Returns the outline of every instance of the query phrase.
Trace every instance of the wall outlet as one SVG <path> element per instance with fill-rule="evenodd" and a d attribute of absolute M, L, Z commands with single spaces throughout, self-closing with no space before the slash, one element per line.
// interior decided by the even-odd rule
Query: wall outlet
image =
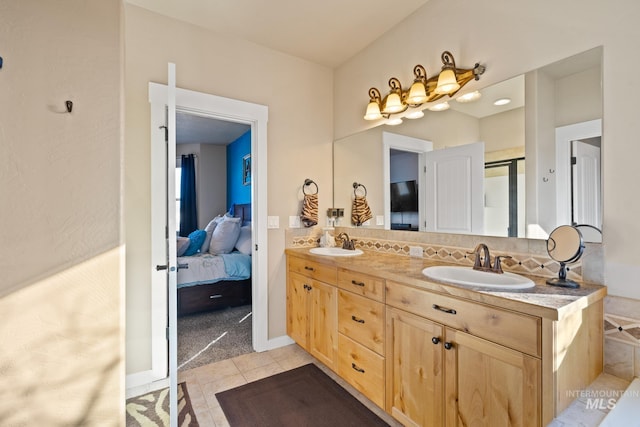
<path fill-rule="evenodd" d="M 384 225 L 384 215 L 377 215 L 376 218 L 376 225 L 380 226 L 383 225 Z"/>
<path fill-rule="evenodd" d="M 301 226 L 301 221 L 299 216 L 289 216 L 289 228 L 300 228 Z"/>
<path fill-rule="evenodd" d="M 409 246 L 409 255 L 412 257 L 418 257 L 422 258 L 423 256 L 423 251 L 422 247 L 414 246 Z"/>

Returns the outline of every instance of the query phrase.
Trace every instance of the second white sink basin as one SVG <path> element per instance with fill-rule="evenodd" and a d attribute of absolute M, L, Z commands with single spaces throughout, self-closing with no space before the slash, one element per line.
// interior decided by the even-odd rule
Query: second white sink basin
<path fill-rule="evenodd" d="M 342 257 L 355 256 L 363 254 L 363 251 L 359 249 L 351 250 L 344 249 L 339 247 L 318 247 L 310 249 L 310 253 L 318 255 L 334 256 L 338 257 Z"/>
<path fill-rule="evenodd" d="M 527 278 L 516 274 L 507 272 L 500 274 L 476 270 L 470 267 L 456 266 L 434 266 L 423 269 L 422 273 L 427 277 L 433 279 L 460 285 L 485 287 L 501 289 L 523 289 L 530 288 L 535 286 L 534 282 Z"/>

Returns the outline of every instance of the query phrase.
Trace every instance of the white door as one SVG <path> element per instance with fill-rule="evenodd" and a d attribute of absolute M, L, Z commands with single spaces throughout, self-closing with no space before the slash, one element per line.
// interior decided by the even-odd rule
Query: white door
<path fill-rule="evenodd" d="M 586 224 L 601 229 L 601 210 L 600 159 L 601 151 L 599 146 L 592 145 L 581 141 L 572 141 L 572 206 L 573 222 L 580 224 Z"/>
<path fill-rule="evenodd" d="M 426 153 L 426 203 L 427 207 L 426 224 L 427 231 L 449 233 L 482 234 L 484 226 L 484 142 L 479 142 L 450 148 L 436 150 Z"/>

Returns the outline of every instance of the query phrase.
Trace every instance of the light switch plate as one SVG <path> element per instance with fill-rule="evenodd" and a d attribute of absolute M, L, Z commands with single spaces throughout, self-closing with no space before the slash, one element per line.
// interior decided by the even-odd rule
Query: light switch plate
<path fill-rule="evenodd" d="M 384 225 L 384 215 L 377 215 L 376 218 L 376 225 L 381 226 L 379 225 Z"/>
<path fill-rule="evenodd" d="M 289 228 L 300 228 L 301 226 L 300 217 L 298 216 L 289 216 Z"/>
<path fill-rule="evenodd" d="M 423 257 L 423 251 L 422 247 L 414 246 L 409 246 L 409 255 L 412 257 Z"/>
<path fill-rule="evenodd" d="M 279 227 L 279 217 L 277 216 L 268 216 L 267 220 L 267 228 L 270 229 L 278 229 Z"/>

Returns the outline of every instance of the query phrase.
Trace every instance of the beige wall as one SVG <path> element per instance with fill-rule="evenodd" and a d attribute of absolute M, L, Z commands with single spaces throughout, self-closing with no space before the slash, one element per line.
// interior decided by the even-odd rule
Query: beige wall
<path fill-rule="evenodd" d="M 202 28 L 157 15 L 135 6 L 125 6 L 126 78 L 126 184 L 125 197 L 127 233 L 127 373 L 135 373 L 150 369 L 150 225 L 150 167 L 149 160 L 150 120 L 147 90 L 149 81 L 166 83 L 167 61 L 176 63 L 178 87 L 265 105 L 269 107 L 268 136 L 268 196 L 266 200 L 268 215 L 280 216 L 280 229 L 268 230 L 269 338 L 285 335 L 285 284 L 284 229 L 290 215 L 299 215 L 299 203 L 302 199 L 301 187 L 305 178 L 312 178 L 319 186 L 320 212 L 331 206 L 332 194 L 332 175 L 331 160 L 333 133 L 332 124 L 333 89 L 332 70 L 249 43 L 222 37 Z"/>
<path fill-rule="evenodd" d="M 629 53 L 635 51 L 635 42 L 640 39 L 640 28 L 634 20 L 640 11 L 640 4 L 633 0 L 623 0 L 613 9 L 605 2 L 594 0 L 584 1 L 574 0 L 562 2 L 547 0 L 532 2 L 508 2 L 497 0 L 474 2 L 459 0 L 430 0 L 426 5 L 388 33 L 336 70 L 334 86 L 334 126 L 336 137 L 341 138 L 372 125 L 362 120 L 369 87 L 376 86 L 383 90 L 389 77 L 394 76 L 405 82 L 411 81 L 411 71 L 418 62 L 428 70 L 440 70 L 440 53 L 448 49 L 454 54 L 458 66 L 469 67 L 480 61 L 488 67 L 481 80 L 482 86 L 492 84 L 597 46 L 604 46 L 603 83 L 603 142 L 605 281 L 611 294 L 640 298 L 640 287 L 634 279 L 640 275 L 640 266 L 634 240 L 628 236 L 640 236 L 640 198 L 630 196 L 627 189 L 640 178 L 635 159 L 640 155 L 640 145 L 634 142 L 640 132 L 640 122 L 637 118 L 636 100 L 640 95 L 640 86 L 634 83 L 640 58 Z M 455 19 L 450 19 L 451 11 L 455 11 Z"/>
<path fill-rule="evenodd" d="M 10 1 L 1 0 L 0 5 L 0 24 L 4 65 L 0 72 L 0 220 L 2 224 L 0 254 L 0 311 L 2 319 L 0 327 L 0 369 L 3 386 L 0 396 L 0 425 L 124 425 L 124 386 L 122 297 L 123 247 L 120 240 L 121 216 L 120 186 L 122 133 L 121 104 L 122 75 L 121 71 L 120 2 L 116 0 L 71 0 L 56 2 L 32 0 Z M 65 113 L 65 100 L 74 101 L 72 114 Z"/>

